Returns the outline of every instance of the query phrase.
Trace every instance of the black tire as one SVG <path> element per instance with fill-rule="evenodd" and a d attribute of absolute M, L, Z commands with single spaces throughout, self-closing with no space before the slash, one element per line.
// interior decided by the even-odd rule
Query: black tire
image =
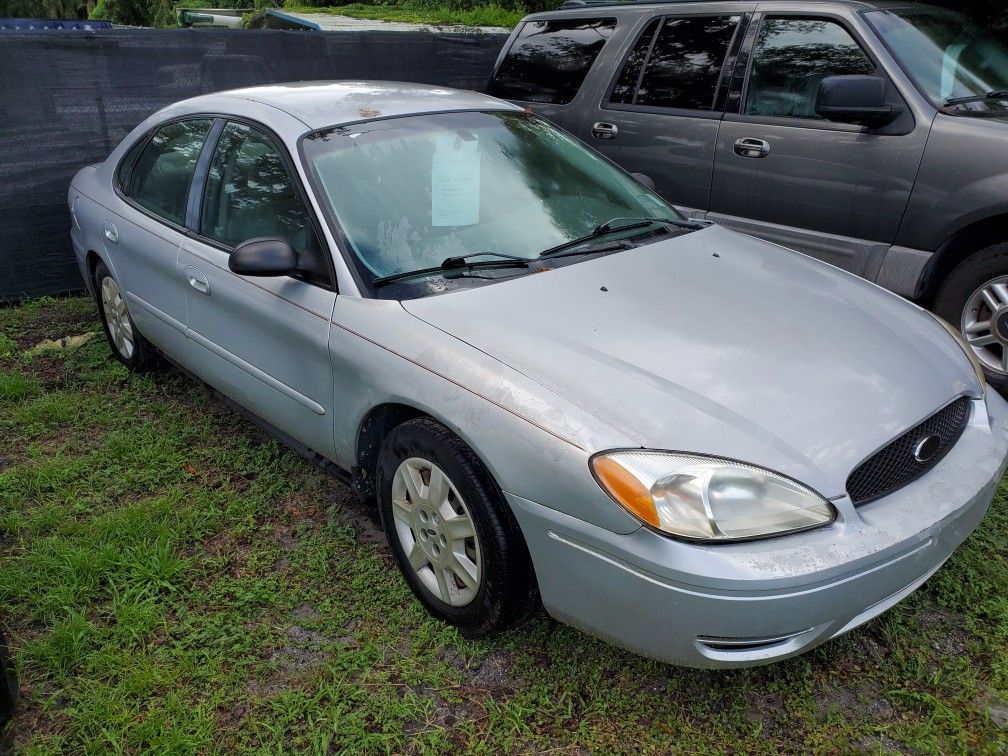
<path fill-rule="evenodd" d="M 99 261 L 95 267 L 94 276 L 96 299 L 104 332 L 114 357 L 132 371 L 137 372 L 149 372 L 160 368 L 162 364 L 159 354 L 156 349 L 137 329 L 129 313 L 125 310 L 125 317 L 128 321 L 130 330 L 132 334 L 132 352 L 127 356 L 116 342 L 109 324 L 103 303 L 103 286 L 105 279 L 109 279 L 118 290 L 118 283 L 104 264 Z"/>
<path fill-rule="evenodd" d="M 457 627 L 467 638 L 487 635 L 518 623 L 527 617 L 538 601 L 534 575 L 525 541 L 497 484 L 474 452 L 446 427 L 429 418 L 420 418 L 399 425 L 385 438 L 379 452 L 376 475 L 376 485 L 382 524 L 399 568 L 413 592 L 431 615 Z M 401 463 L 412 457 L 420 457 L 433 463 L 447 475 L 464 502 L 479 540 L 481 579 L 474 597 L 462 607 L 449 604 L 429 589 L 411 566 L 395 528 L 392 499 L 393 478 Z"/>
<path fill-rule="evenodd" d="M 1000 276 L 1008 275 L 1008 242 L 987 247 L 971 255 L 954 268 L 939 289 L 933 308 L 935 313 L 957 328 L 961 328 L 962 314 L 971 295 L 984 283 Z M 1002 394 L 1008 393 L 1008 374 L 985 367 L 985 373 L 988 383 Z"/>

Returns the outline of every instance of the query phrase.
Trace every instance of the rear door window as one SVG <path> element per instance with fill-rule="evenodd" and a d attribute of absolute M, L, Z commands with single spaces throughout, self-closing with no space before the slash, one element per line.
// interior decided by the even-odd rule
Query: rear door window
<path fill-rule="evenodd" d="M 713 110 L 722 68 L 740 21 L 740 16 L 709 16 L 669 17 L 648 26 L 629 53 L 609 100 L 614 103 L 705 111 Z"/>
<path fill-rule="evenodd" d="M 877 67 L 844 27 L 832 20 L 821 18 L 769 17 L 763 21 L 756 42 L 746 101 L 745 112 L 750 115 L 817 119 L 816 101 L 819 85 L 825 77 L 840 75 L 873 75 Z"/>
<path fill-rule="evenodd" d="M 140 206 L 165 219 L 179 225 L 184 224 L 190 184 L 198 158 L 212 123 L 212 119 L 196 119 L 169 123 L 158 130 L 144 148 L 129 174 L 128 182 L 123 192 Z"/>
<path fill-rule="evenodd" d="M 576 96 L 592 65 L 614 29 L 617 21 L 613 18 L 569 19 L 527 22 L 523 25 L 490 84 L 488 94 L 505 99 L 552 104 L 567 104 Z"/>

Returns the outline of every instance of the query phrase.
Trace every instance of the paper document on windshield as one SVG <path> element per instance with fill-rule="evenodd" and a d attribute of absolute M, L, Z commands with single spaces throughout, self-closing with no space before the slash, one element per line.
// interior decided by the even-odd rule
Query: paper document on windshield
<path fill-rule="evenodd" d="M 438 137 L 434 154 L 431 177 L 431 187 L 432 227 L 472 225 L 479 221 L 480 181 L 480 157 L 476 137 L 466 140 L 453 134 Z"/>

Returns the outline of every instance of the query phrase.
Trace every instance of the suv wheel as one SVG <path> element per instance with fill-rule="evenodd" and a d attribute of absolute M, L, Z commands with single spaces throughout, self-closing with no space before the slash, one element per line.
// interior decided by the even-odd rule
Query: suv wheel
<path fill-rule="evenodd" d="M 1000 243 L 983 249 L 969 257 L 955 268 L 942 285 L 935 302 L 934 312 L 947 321 L 959 327 L 966 340 L 982 363 L 989 383 L 1001 392 L 1008 390 L 1008 243 Z"/>
<path fill-rule="evenodd" d="M 154 346 L 137 331 L 126 307 L 124 297 L 116 280 L 102 261 L 97 263 L 95 270 L 95 285 L 101 320 L 105 332 L 115 357 L 131 370 L 139 372 L 152 370 L 160 365 L 159 356 Z"/>
<path fill-rule="evenodd" d="M 382 444 L 378 459 L 377 488 L 383 527 L 400 569 L 414 594 L 432 615 L 455 626 L 468 636 L 485 635 L 515 623 L 528 614 L 534 594 L 534 580 L 526 545 L 498 486 L 473 451 L 447 428 L 427 418 L 409 421 L 395 428 Z"/>

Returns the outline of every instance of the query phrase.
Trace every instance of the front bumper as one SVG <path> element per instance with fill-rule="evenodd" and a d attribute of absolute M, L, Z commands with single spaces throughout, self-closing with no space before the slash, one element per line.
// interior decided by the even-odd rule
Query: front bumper
<path fill-rule="evenodd" d="M 854 628 L 885 611 L 923 584 L 981 522 L 1003 473 L 1008 449 L 1008 405 L 992 391 L 987 400 L 975 400 L 967 429 L 951 452 L 927 475 L 887 497 L 855 509 L 847 497 L 833 501 L 840 515 L 832 525 L 805 533 L 745 543 L 705 546 L 676 541 L 644 528 L 627 535 L 616 534 L 534 502 L 507 493 L 533 557 L 544 606 L 556 618 L 635 652 L 681 665 L 710 668 L 746 666 L 767 663 L 796 655 Z"/>

